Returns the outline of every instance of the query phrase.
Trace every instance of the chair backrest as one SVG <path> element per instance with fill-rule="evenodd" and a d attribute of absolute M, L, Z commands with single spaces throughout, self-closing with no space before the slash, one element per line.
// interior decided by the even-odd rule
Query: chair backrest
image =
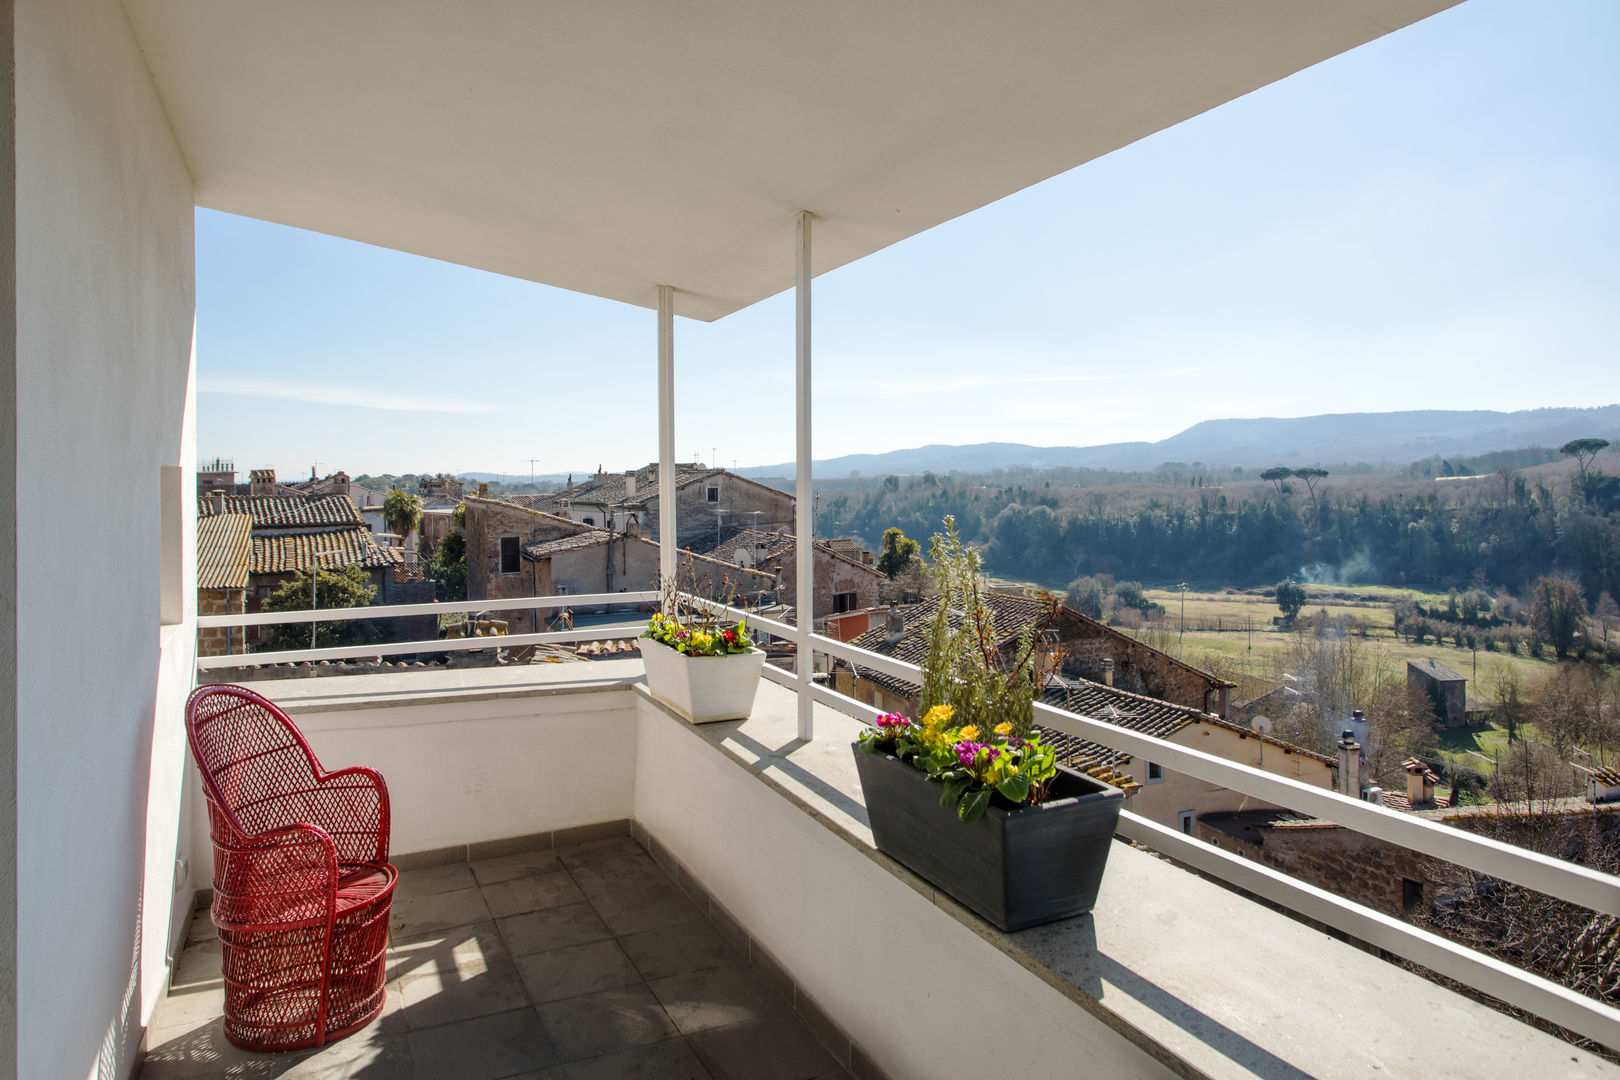
<path fill-rule="evenodd" d="M 186 714 L 189 744 L 204 781 L 214 840 L 234 843 L 265 830 L 301 821 L 321 771 L 318 760 L 297 727 L 273 702 L 244 687 L 223 684 L 198 687 L 188 699 Z"/>

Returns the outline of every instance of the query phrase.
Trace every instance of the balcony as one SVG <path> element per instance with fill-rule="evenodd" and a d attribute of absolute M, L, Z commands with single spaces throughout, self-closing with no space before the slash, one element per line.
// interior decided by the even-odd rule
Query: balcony
<path fill-rule="evenodd" d="M 635 659 L 586 664 L 365 675 L 264 684 L 303 727 L 325 762 L 374 764 L 390 780 L 397 860 L 406 871 L 395 915 L 389 1011 L 367 1031 L 294 1061 L 242 1054 L 221 1042 L 206 921 L 197 922 L 149 1033 L 145 1076 L 276 1075 L 295 1064 L 318 1075 L 598 1076 L 643 1057 L 674 1076 L 949 1076 L 1005 1073 L 1007 1046 L 1001 1037 L 938 1038 L 896 1021 L 910 1014 L 943 1031 L 970 1016 L 973 1031 L 1016 1032 L 1041 1023 L 1043 1038 L 1018 1042 L 1018 1072 L 1062 1076 L 1086 1060 L 1117 1076 L 1268 1077 L 1398 1075 L 1620 1075 L 1616 1066 L 1239 895 L 1127 842 L 1116 843 L 1095 913 L 1019 934 L 1000 933 L 873 849 L 849 745 L 862 722 L 824 704 L 814 708 L 814 739 L 797 739 L 797 693 L 766 680 L 749 721 L 690 727 L 648 694 Z M 595 952 L 606 969 L 574 959 Z"/>

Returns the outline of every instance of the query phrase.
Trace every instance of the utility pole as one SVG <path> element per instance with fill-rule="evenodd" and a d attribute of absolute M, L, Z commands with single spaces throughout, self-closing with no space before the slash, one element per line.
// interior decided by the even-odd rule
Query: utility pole
<path fill-rule="evenodd" d="M 1178 587 L 1181 593 L 1180 610 L 1180 628 L 1178 634 L 1178 643 L 1183 639 L 1185 630 L 1185 596 L 1188 585 L 1186 582 L 1181 582 Z"/>
<path fill-rule="evenodd" d="M 531 469 L 531 488 L 535 486 L 535 466 L 538 459 L 527 459 Z"/>

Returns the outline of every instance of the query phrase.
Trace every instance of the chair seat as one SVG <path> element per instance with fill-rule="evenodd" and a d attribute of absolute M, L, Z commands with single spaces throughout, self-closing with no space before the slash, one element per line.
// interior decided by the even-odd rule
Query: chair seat
<path fill-rule="evenodd" d="M 340 918 L 350 911 L 373 902 L 388 892 L 397 878 L 397 872 L 391 865 L 358 864 L 340 867 L 337 885 L 336 914 Z"/>

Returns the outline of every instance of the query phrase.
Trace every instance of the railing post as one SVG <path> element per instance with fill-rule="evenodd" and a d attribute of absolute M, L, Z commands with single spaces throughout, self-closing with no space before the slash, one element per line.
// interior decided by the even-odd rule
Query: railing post
<path fill-rule="evenodd" d="M 658 289 L 657 344 L 659 479 L 658 511 L 660 550 L 660 587 L 666 593 L 676 579 L 677 567 L 676 504 L 674 486 L 674 429 L 673 286 L 659 285 Z"/>
<path fill-rule="evenodd" d="M 796 649 L 798 685 L 797 729 L 800 740 L 813 739 L 812 697 L 814 609 L 812 450 L 811 315 L 811 213 L 802 210 L 797 214 L 796 241 L 796 514 L 796 606 L 799 635 Z"/>

